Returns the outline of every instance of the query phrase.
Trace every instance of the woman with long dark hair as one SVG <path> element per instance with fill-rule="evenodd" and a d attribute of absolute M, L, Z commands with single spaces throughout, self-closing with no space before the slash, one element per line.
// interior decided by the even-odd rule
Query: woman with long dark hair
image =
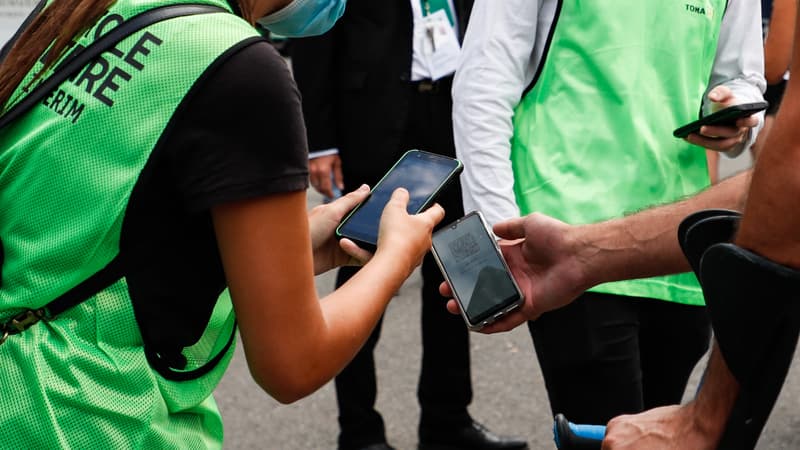
<path fill-rule="evenodd" d="M 431 230 L 444 214 L 438 205 L 413 217 L 406 213 L 407 193 L 398 189 L 382 215 L 378 250 L 371 256 L 347 240 L 337 241 L 333 232 L 340 219 L 370 192 L 366 187 L 307 213 L 307 152 L 299 97 L 285 62 L 254 28 L 256 21 L 284 36 L 324 32 L 341 13 L 344 1 L 274 0 L 198 0 L 214 10 L 160 21 L 130 35 L 73 74 L 0 132 L 0 237 L 4 257 L 0 290 L 0 441 L 2 445 L 29 448 L 220 448 L 223 426 L 211 395 L 229 362 L 237 326 L 252 375 L 269 395 L 288 403 L 311 393 L 334 376 L 360 348 L 393 295 L 429 249 Z M 0 105 L 9 110 L 62 68 L 62 62 L 144 11 L 177 4 L 169 0 L 60 0 L 39 8 L 8 48 L 0 68 Z M 344 264 L 368 261 L 356 277 L 324 299 L 317 299 L 313 275 Z"/>

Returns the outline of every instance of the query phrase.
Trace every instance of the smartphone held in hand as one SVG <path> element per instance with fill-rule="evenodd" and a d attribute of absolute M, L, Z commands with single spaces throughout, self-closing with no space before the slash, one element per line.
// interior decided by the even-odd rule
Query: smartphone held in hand
<path fill-rule="evenodd" d="M 722 125 L 733 126 L 739 118 L 743 118 L 764 110 L 769 106 L 768 102 L 760 101 L 761 102 L 746 103 L 734 105 L 724 108 L 709 115 L 680 127 L 673 131 L 673 136 L 679 138 L 686 138 L 689 134 L 699 132 L 700 128 L 705 125 Z"/>
<path fill-rule="evenodd" d="M 434 203 L 439 193 L 460 174 L 463 169 L 462 163 L 458 159 L 414 149 L 407 152 L 401 157 L 375 186 L 368 197 L 351 211 L 338 226 L 336 232 L 337 237 L 350 239 L 363 248 L 374 251 L 377 244 L 379 226 L 381 215 L 393 192 L 400 187 L 407 189 L 410 196 L 407 208 L 409 214 L 419 213 Z"/>
<path fill-rule="evenodd" d="M 442 228 L 433 234 L 432 244 L 432 253 L 445 279 L 449 284 L 468 328 L 472 330 L 478 330 L 496 320 L 517 307 L 523 302 L 523 296 L 504 259 L 493 235 L 480 212 L 473 211 L 455 222 Z"/>

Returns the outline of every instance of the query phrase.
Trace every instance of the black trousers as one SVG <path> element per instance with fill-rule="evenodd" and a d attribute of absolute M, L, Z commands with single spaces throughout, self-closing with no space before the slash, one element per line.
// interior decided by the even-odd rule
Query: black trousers
<path fill-rule="evenodd" d="M 424 258 L 421 271 L 423 283 L 421 291 L 422 303 L 421 321 L 422 337 L 422 361 L 417 393 L 421 410 L 420 426 L 446 427 L 467 424 L 470 418 L 466 409 L 472 398 L 468 332 L 461 317 L 448 313 L 445 307 L 445 300 L 437 291 L 443 278 L 430 253 Z M 354 359 L 335 379 L 340 429 L 339 448 L 350 448 L 385 441 L 385 431 L 382 417 L 374 408 L 377 392 L 377 384 L 373 351 L 380 337 L 381 325 L 380 321 L 368 340 Z M 451 156 L 455 155 L 452 131 L 450 86 L 451 79 L 447 78 L 430 89 L 426 85 L 421 89 L 415 84 L 409 84 L 410 110 L 404 145 L 396 153 L 396 157 L 412 148 Z M 460 187 L 457 183 L 449 186 L 436 201 L 445 209 L 446 215 L 440 226 L 464 216 Z M 336 286 L 340 286 L 358 270 L 347 266 L 339 270 Z M 345 180 L 346 189 L 352 189 L 369 180 Z"/>
<path fill-rule="evenodd" d="M 711 328 L 705 307 L 684 305 L 660 300 L 588 292 L 566 307 L 544 314 L 536 321 L 528 323 L 544 378 L 553 414 L 562 413 L 573 423 L 604 424 L 617 415 L 635 413 L 654 407 L 680 403 L 691 372 L 710 346 Z"/>

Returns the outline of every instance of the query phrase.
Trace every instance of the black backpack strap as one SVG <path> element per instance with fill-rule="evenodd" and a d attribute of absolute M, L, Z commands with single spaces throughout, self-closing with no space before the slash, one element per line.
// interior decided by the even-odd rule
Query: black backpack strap
<path fill-rule="evenodd" d="M 187 364 L 186 358 L 179 350 L 170 354 L 162 354 L 145 343 L 144 350 L 146 358 L 151 367 L 155 369 L 158 373 L 166 379 L 173 381 L 186 381 L 198 378 L 208 373 L 217 366 L 219 362 L 223 359 L 235 341 L 237 327 L 238 321 L 234 320 L 230 334 L 224 346 L 212 357 L 201 366 L 191 370 L 183 370 Z"/>
<path fill-rule="evenodd" d="M 76 49 L 58 66 L 55 72 L 20 101 L 7 110 L 0 118 L 0 129 L 4 127 L 16 119 L 30 108 L 39 102 L 67 79 L 98 56 L 121 40 L 139 30 L 152 24 L 176 17 L 197 14 L 221 12 L 227 12 L 225 9 L 211 5 L 197 4 L 185 4 L 181 5 L 171 5 L 155 8 L 141 13 L 132 17 L 95 41 L 84 49 Z"/>
<path fill-rule="evenodd" d="M 110 263 L 90 277 L 44 306 L 37 309 L 28 309 L 16 315 L 0 325 L 0 345 L 11 335 L 19 334 L 41 320 L 51 320 L 63 312 L 85 301 L 122 278 L 124 270 L 121 256 L 117 256 Z"/>

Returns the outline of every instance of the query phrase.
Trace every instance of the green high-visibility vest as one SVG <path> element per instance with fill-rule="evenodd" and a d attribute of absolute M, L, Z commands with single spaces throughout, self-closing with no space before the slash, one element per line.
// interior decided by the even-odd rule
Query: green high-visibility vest
<path fill-rule="evenodd" d="M 28 113 L 0 133 L 0 231 L 5 252 L 0 293 L 0 320 L 4 321 L 20 309 L 41 307 L 105 266 L 119 253 L 121 227 L 132 190 L 174 113 L 200 76 L 225 52 L 259 33 L 241 18 L 222 12 L 169 19 L 132 34 L 61 86 Z M 50 322 L 40 323 L 0 344 L 0 411 L 0 442 L 5 446 L 24 448 L 221 448 L 223 428 L 212 394 L 232 355 L 232 348 L 214 369 L 194 380 L 177 382 L 164 379 L 148 365 L 124 278 Z M 118 0 L 95 25 L 77 39 L 84 47 L 132 15 L 169 3 L 158 0 Z M 230 298 L 220 299 L 201 343 L 209 356 L 224 347 L 233 327 L 233 315 Z M 199 0 L 208 4 L 231 10 L 225 0 Z M 24 93 L 20 87 L 9 103 L 17 102 Z M 39 65 L 25 79 L 30 80 Z"/>
<path fill-rule="evenodd" d="M 515 195 L 522 214 L 539 211 L 573 224 L 590 223 L 622 216 L 655 205 L 671 202 L 697 192 L 709 184 L 705 150 L 672 137 L 673 128 L 697 118 L 715 56 L 726 0 L 700 0 L 692 3 L 648 0 L 624 0 L 615 2 L 571 1 L 562 2 L 549 46 L 546 50 L 541 71 L 515 111 L 511 158 L 515 181 Z M 701 291 L 694 274 L 685 274 L 604 284 L 596 287 L 592 291 L 667 300 L 689 304 L 703 304 Z"/>

